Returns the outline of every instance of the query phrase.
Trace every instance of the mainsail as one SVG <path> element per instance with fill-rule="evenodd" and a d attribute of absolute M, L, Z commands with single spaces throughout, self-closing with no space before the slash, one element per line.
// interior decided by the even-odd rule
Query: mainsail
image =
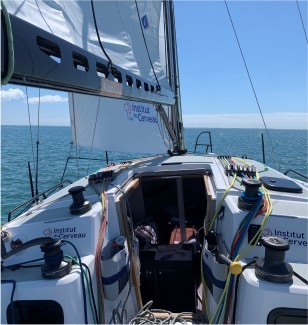
<path fill-rule="evenodd" d="M 8 11 L 13 17 L 17 17 L 39 28 L 35 42 L 41 52 L 30 54 L 30 62 L 36 61 L 36 55 L 48 54 L 48 60 L 41 65 L 46 69 L 40 74 L 35 68 L 26 73 L 27 65 L 15 69 L 15 79 L 22 83 L 26 78 L 39 85 L 45 86 L 41 79 L 50 78 L 48 86 L 52 84 L 54 88 L 65 89 L 64 80 L 68 78 L 67 82 L 74 91 L 69 97 L 73 139 L 76 145 L 108 150 L 144 153 L 165 153 L 168 149 L 172 149 L 170 139 L 166 138 L 167 131 L 155 110 L 155 103 L 165 105 L 165 112 L 173 111 L 169 108 L 179 104 L 176 83 L 170 79 L 177 77 L 171 69 L 170 58 L 173 66 L 175 59 L 172 55 L 172 48 L 166 39 L 169 30 L 165 25 L 166 19 L 171 17 L 166 12 L 167 4 L 163 1 L 45 1 L 27 0 L 22 2 L 4 1 Z M 57 39 L 63 40 L 81 50 L 71 49 L 73 71 L 61 72 L 61 65 L 68 65 L 65 52 Z M 175 118 L 179 115 L 172 112 L 170 124 L 177 129 L 181 123 Z M 131 106 L 132 118 L 127 118 L 127 106 Z M 137 147 L 137 138 L 142 139 L 138 144 L 145 142 L 141 147 Z M 84 94 L 98 95 L 103 97 L 90 97 Z M 96 61 L 94 74 L 92 62 Z M 48 34 L 57 37 L 47 39 Z M 32 17 L 39 17 L 34 22 Z M 41 29 L 47 33 L 41 34 Z M 32 48 L 27 50 L 36 51 Z M 139 111 L 138 107 L 144 108 Z"/>

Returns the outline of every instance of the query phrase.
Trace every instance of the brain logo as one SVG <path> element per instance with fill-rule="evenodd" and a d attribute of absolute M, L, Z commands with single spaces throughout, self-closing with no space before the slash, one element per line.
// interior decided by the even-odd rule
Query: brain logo
<path fill-rule="evenodd" d="M 132 108 L 129 102 L 127 102 L 124 104 L 124 108 L 127 114 L 127 116 L 129 120 L 133 120 L 133 117 Z"/>
<path fill-rule="evenodd" d="M 263 231 L 262 235 L 265 237 L 268 237 L 272 236 L 272 232 L 269 228 L 265 228 Z"/>
<path fill-rule="evenodd" d="M 48 228 L 43 231 L 45 232 L 43 232 L 46 237 L 50 237 L 52 234 L 52 229 L 50 228 Z"/>

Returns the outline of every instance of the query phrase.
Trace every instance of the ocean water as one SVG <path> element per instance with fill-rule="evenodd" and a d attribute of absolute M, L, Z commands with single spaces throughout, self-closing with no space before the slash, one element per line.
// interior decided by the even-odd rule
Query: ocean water
<path fill-rule="evenodd" d="M 106 165 L 106 154 L 99 151 L 80 149 L 77 154 L 75 147 L 71 145 L 71 132 L 69 127 L 62 127 L 40 126 L 39 130 L 35 127 L 31 127 L 31 133 L 29 126 L 1 126 L 1 223 L 5 222 L 9 211 L 25 201 L 31 198 L 30 184 L 28 170 L 28 161 L 31 167 L 33 180 L 35 177 L 36 154 L 38 146 L 38 193 L 42 192 L 55 185 L 61 181 L 68 156 L 91 157 L 99 160 L 91 161 L 84 159 L 69 159 L 64 178 L 74 181 L 85 175 L 91 173 Z M 188 152 L 193 152 L 197 135 L 203 131 L 211 131 L 213 152 L 221 155 L 246 156 L 262 161 L 261 132 L 264 136 L 266 164 L 283 172 L 287 170 L 292 169 L 307 176 L 307 130 L 269 130 L 270 141 L 265 130 L 255 129 L 187 129 L 185 131 L 185 144 Z M 145 156 L 108 152 L 109 162 L 115 162 L 129 160 L 137 156 Z M 207 136 L 200 138 L 200 142 L 207 143 Z M 199 147 L 198 152 L 202 153 L 203 147 Z M 38 138 L 40 144 L 36 144 Z"/>

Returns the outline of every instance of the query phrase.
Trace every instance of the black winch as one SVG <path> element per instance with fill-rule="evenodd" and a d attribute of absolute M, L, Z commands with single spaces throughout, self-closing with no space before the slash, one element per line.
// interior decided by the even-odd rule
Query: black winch
<path fill-rule="evenodd" d="M 73 202 L 70 206 L 70 210 L 71 214 L 73 214 L 78 215 L 83 214 L 91 210 L 92 206 L 92 205 L 90 201 L 86 201 L 83 194 L 83 191 L 85 191 L 85 187 L 83 186 L 76 186 L 71 188 L 70 188 L 68 192 L 72 195 Z"/>
<path fill-rule="evenodd" d="M 63 241 L 55 239 L 49 243 L 42 244 L 40 247 L 41 251 L 44 252 L 44 257 L 45 263 L 41 267 L 42 276 L 46 279 L 52 279 L 61 278 L 71 272 L 72 264 L 71 260 L 65 257 L 61 248 L 62 242 Z"/>
<path fill-rule="evenodd" d="M 242 181 L 242 185 L 244 185 L 245 189 L 245 191 L 241 193 L 241 194 L 238 199 L 238 206 L 240 209 L 249 210 L 253 207 L 256 202 L 260 197 L 259 189 L 262 185 L 262 184 L 259 180 L 253 179 L 245 179 L 245 177 Z"/>
<path fill-rule="evenodd" d="M 44 257 L 45 263 L 41 265 L 41 270 L 43 278 L 48 279 L 52 279 L 61 278 L 70 273 L 72 268 L 72 264 L 71 260 L 65 257 L 61 248 L 62 240 L 58 240 L 50 237 L 39 237 L 22 244 L 11 251 L 7 252 L 4 243 L 3 238 L 1 238 L 1 256 L 2 260 L 19 253 L 31 247 L 35 246 L 40 245 L 41 251 L 44 252 Z"/>
<path fill-rule="evenodd" d="M 292 280 L 293 269 L 291 265 L 285 261 L 285 252 L 289 249 L 289 245 L 288 241 L 282 238 L 278 237 L 264 237 L 260 240 L 265 248 L 265 258 L 257 258 L 256 263 L 255 273 L 258 278 L 268 281 L 278 283 L 286 283 Z"/>

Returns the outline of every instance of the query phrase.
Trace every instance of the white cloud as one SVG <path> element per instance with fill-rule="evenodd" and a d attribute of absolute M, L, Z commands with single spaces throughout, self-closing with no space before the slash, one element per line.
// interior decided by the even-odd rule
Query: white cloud
<path fill-rule="evenodd" d="M 183 121 L 184 127 L 199 128 L 263 128 L 264 126 L 261 116 L 258 114 L 214 114 L 212 115 L 200 114 L 198 115 L 183 115 Z M 266 124 L 268 128 L 275 129 L 308 129 L 308 113 L 298 112 L 276 112 L 278 113 L 264 114 L 263 115 Z"/>
<path fill-rule="evenodd" d="M 24 98 L 25 96 L 24 92 L 18 88 L 11 88 L 7 90 L 1 90 L 1 100 L 5 101 L 16 100 Z"/>
<path fill-rule="evenodd" d="M 68 100 L 68 98 L 67 97 L 63 97 L 58 95 L 44 95 L 46 96 L 36 97 L 29 98 L 29 103 L 32 104 L 37 104 L 40 100 L 40 103 L 50 103 L 67 102 Z"/>

